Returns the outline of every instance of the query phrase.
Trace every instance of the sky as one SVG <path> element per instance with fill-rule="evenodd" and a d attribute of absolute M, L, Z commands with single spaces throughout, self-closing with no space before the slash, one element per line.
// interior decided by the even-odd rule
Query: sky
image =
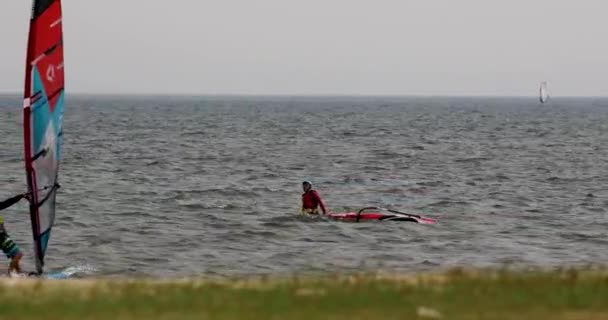
<path fill-rule="evenodd" d="M 539 82 L 546 79 L 552 96 L 608 96 L 608 0 L 272 0 L 62 0 L 67 93 L 126 94 L 241 94 L 282 95 L 468 95 L 532 96 L 537 94 Z M 0 93 L 17 93 L 23 90 L 25 54 L 31 4 L 30 0 L 1 0 L 0 8 Z"/>

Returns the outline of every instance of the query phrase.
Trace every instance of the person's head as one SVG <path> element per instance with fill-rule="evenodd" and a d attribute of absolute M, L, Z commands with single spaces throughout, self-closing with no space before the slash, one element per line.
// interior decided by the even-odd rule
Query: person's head
<path fill-rule="evenodd" d="M 305 192 L 309 191 L 312 187 L 312 183 L 310 181 L 306 180 L 302 182 L 303 191 Z"/>

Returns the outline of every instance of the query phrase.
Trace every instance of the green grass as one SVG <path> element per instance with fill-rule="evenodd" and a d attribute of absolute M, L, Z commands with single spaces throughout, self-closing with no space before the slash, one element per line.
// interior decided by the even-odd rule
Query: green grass
<path fill-rule="evenodd" d="M 263 319 L 439 319 L 554 319 L 559 320 L 608 319 L 608 271 L 575 270 L 543 272 L 505 271 L 470 271 L 454 270 L 439 274 L 401 275 L 367 275 L 300 277 L 273 279 L 210 280 L 200 279 L 174 280 L 93 280 L 42 281 L 9 279 L 0 282 L 0 319 Z"/>

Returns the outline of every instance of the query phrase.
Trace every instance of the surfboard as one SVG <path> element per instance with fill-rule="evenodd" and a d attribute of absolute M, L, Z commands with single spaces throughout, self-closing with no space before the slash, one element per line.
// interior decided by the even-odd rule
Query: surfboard
<path fill-rule="evenodd" d="M 40 279 L 63 280 L 68 279 L 73 277 L 78 274 L 89 274 L 95 271 L 95 269 L 91 267 L 85 266 L 70 266 L 72 267 L 67 267 L 61 270 L 51 271 L 42 274 L 38 274 L 35 272 L 31 272 L 13 273 L 8 276 L 11 278 L 35 278 Z"/>
<path fill-rule="evenodd" d="M 47 274 L 43 274 L 43 277 L 49 279 L 54 279 L 58 280 L 67 279 L 79 273 L 83 272 L 82 268 L 78 267 L 69 267 L 62 270 L 48 273 Z"/>

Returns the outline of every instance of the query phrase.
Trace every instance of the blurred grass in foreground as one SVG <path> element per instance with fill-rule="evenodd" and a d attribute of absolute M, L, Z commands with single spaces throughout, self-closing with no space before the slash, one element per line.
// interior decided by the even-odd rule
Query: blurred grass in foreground
<path fill-rule="evenodd" d="M 0 319 L 268 319 L 536 319 L 592 319 L 608 319 L 608 270 L 516 271 L 467 271 L 459 269 L 437 274 L 388 274 L 276 278 L 258 278 L 230 280 L 191 279 L 160 280 L 146 279 L 126 280 L 111 279 L 49 280 L 7 279 L 0 281 Z"/>

